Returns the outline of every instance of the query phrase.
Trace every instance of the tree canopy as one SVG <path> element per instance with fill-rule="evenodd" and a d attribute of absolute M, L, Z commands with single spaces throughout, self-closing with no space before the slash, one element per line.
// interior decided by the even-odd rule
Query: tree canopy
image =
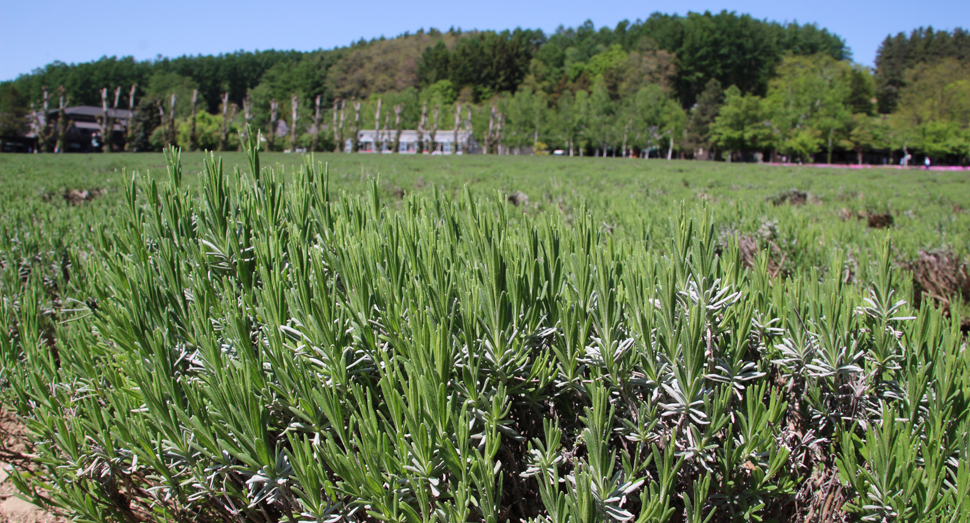
<path fill-rule="evenodd" d="M 500 31 L 424 30 L 328 50 L 236 52 L 214 56 L 186 56 L 145 61 L 113 56 L 82 64 L 53 63 L 0 85 L 0 115 L 7 134 L 23 134 L 31 104 L 39 108 L 44 90 L 64 89 L 69 105 L 100 105 L 99 89 L 134 86 L 136 115 L 127 141 L 139 150 L 158 148 L 161 142 L 203 144 L 218 126 L 220 147 L 225 147 L 226 131 L 252 125 L 262 130 L 270 148 L 330 145 L 339 149 L 362 128 L 441 130 L 469 126 L 486 151 L 560 148 L 576 154 L 619 155 L 680 154 L 711 158 L 767 156 L 810 162 L 823 152 L 827 161 L 851 151 L 860 163 L 868 151 L 880 151 L 884 163 L 894 151 L 914 151 L 946 161 L 962 162 L 969 157 L 970 37 L 965 30 L 937 31 L 930 27 L 887 37 L 878 51 L 875 71 L 852 62 L 843 38 L 813 24 L 779 23 L 726 11 L 673 15 L 655 13 L 644 19 L 596 28 L 590 20 L 574 28 L 560 27 L 551 33 L 521 28 Z M 224 116 L 221 122 L 194 113 L 190 102 L 197 93 L 199 111 Z M 172 115 L 168 105 L 172 95 L 177 99 Z M 289 131 L 290 140 L 275 140 Z"/>

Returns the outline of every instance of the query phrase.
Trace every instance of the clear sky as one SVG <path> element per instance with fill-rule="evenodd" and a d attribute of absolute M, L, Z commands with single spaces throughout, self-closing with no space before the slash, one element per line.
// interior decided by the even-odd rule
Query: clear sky
<path fill-rule="evenodd" d="M 845 38 L 858 63 L 872 65 L 878 46 L 887 35 L 931 25 L 936 29 L 970 28 L 970 0 L 806 0 L 795 2 L 760 0 L 685 0 L 674 2 L 620 0 L 535 2 L 510 0 L 433 2 L 428 0 L 318 1 L 287 0 L 255 2 L 251 0 L 211 1 L 172 0 L 153 2 L 107 0 L 92 2 L 56 0 L 38 3 L 4 0 L 0 4 L 0 81 L 12 79 L 56 60 L 71 63 L 95 60 L 103 56 L 132 56 L 140 60 L 156 57 L 222 53 L 240 50 L 293 49 L 305 51 L 346 45 L 361 38 L 390 37 L 422 28 L 503 29 L 538 28 L 551 33 L 558 25 L 575 26 L 592 19 L 597 28 L 624 20 L 646 19 L 652 12 L 679 13 L 728 10 L 774 21 L 814 22 Z"/>

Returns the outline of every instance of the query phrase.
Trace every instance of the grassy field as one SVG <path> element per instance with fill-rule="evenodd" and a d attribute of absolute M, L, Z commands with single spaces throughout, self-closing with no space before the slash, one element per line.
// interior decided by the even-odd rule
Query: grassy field
<path fill-rule="evenodd" d="M 952 252 L 956 259 L 966 259 L 970 242 L 970 176 L 964 173 L 887 169 L 855 170 L 681 161 L 499 156 L 437 157 L 320 154 L 314 159 L 328 170 L 333 188 L 362 194 L 373 180 L 378 180 L 384 204 L 397 209 L 408 195 L 429 195 L 433 188 L 454 198 L 467 186 L 476 198 L 495 199 L 522 192 L 528 199 L 523 208 L 528 213 L 559 212 L 569 220 L 581 205 L 592 213 L 595 220 L 614 235 L 663 240 L 668 237 L 667 220 L 682 208 L 705 208 L 712 216 L 725 245 L 729 237 L 739 234 L 776 244 L 789 272 L 825 268 L 831 249 L 844 249 L 850 259 L 866 262 L 889 234 L 894 239 L 895 263 L 918 262 L 920 252 Z M 122 203 L 124 183 L 135 173 L 153 179 L 167 178 L 164 155 L 116 154 L 108 155 L 0 155 L 0 195 L 7 228 L 15 215 L 50 215 L 52 226 L 61 213 L 79 218 L 86 224 L 112 227 L 110 216 Z M 263 166 L 279 167 L 285 179 L 305 162 L 302 156 L 278 153 L 262 155 Z M 188 185 L 200 185 L 194 177 L 202 171 L 203 152 L 181 155 Z M 95 203 L 79 207 L 63 199 L 72 190 L 103 190 Z M 221 156 L 228 172 L 237 166 L 246 171 L 244 153 L 227 153 Z M 891 216 L 891 228 L 870 228 L 869 215 Z M 806 193 L 805 205 L 789 205 L 783 199 L 791 190 Z M 55 234 L 69 239 L 89 228 L 65 231 L 62 226 Z"/>
<path fill-rule="evenodd" d="M 854 170 L 588 158 L 319 155 L 312 161 L 295 155 L 230 153 L 220 166 L 192 153 L 167 161 L 162 155 L 0 156 L 0 374 L 3 404 L 20 414 L 30 430 L 32 465 L 12 474 L 17 486 L 35 502 L 86 521 L 557 521 L 967 521 L 970 517 L 970 358 L 966 349 L 970 184 L 967 174 L 888 169 Z"/>

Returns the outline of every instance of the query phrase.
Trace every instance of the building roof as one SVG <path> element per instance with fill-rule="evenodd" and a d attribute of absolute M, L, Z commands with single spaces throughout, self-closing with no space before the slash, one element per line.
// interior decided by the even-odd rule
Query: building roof
<path fill-rule="evenodd" d="M 103 112 L 103 108 L 96 106 L 75 106 L 65 108 L 66 114 L 74 116 L 100 117 Z M 126 109 L 118 109 L 108 108 L 107 112 L 110 117 L 121 119 L 127 119 L 131 117 L 133 112 Z M 50 114 L 58 113 L 59 109 L 51 109 L 47 112 Z"/>
<path fill-rule="evenodd" d="M 100 132 L 101 128 L 101 124 L 92 122 L 74 121 L 73 126 L 78 129 L 82 129 L 94 132 Z M 114 131 L 125 131 L 125 128 L 119 124 L 115 123 L 112 127 Z"/>
<path fill-rule="evenodd" d="M 455 141 L 455 132 L 453 129 L 437 130 L 434 138 L 436 143 L 451 143 Z M 402 130 L 400 140 L 403 143 L 411 143 L 419 141 L 418 130 Z M 362 130 L 358 132 L 358 141 L 363 142 L 375 142 L 376 130 Z M 380 130 L 380 140 L 394 141 L 396 136 L 396 130 L 393 129 L 389 130 Z M 458 130 L 458 139 L 461 143 L 467 141 L 471 133 L 466 130 Z M 431 141 L 431 133 L 428 131 L 424 131 L 423 141 Z"/>

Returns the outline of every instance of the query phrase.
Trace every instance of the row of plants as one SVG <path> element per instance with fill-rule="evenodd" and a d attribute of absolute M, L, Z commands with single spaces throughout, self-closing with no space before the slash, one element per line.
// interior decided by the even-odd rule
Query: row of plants
<path fill-rule="evenodd" d="M 94 208 L 81 210 L 73 220 L 9 210 L 3 219 L 0 351 L 4 400 L 24 418 L 32 436 L 34 469 L 13 473 L 14 482 L 33 502 L 71 514 L 77 521 L 658 521 L 839 520 L 964 521 L 969 519 L 970 361 L 960 323 L 925 299 L 918 310 L 906 303 L 913 285 L 894 264 L 898 252 L 888 239 L 872 239 L 854 260 L 838 242 L 822 243 L 809 225 L 781 224 L 789 246 L 767 227 L 752 259 L 742 244 L 746 235 L 725 225 L 729 211 L 686 206 L 671 214 L 627 212 L 617 228 L 593 198 L 563 212 L 537 212 L 497 194 L 484 199 L 467 188 L 454 195 L 437 190 L 390 203 L 376 179 L 362 195 L 333 189 L 327 170 L 309 159 L 295 173 L 262 166 L 252 143 L 247 164 L 229 173 L 210 155 L 196 185 L 184 174 L 177 152 L 169 155 L 168 180 L 126 176 L 121 206 L 92 222 Z M 780 272 L 769 241 L 789 253 L 807 253 Z"/>

